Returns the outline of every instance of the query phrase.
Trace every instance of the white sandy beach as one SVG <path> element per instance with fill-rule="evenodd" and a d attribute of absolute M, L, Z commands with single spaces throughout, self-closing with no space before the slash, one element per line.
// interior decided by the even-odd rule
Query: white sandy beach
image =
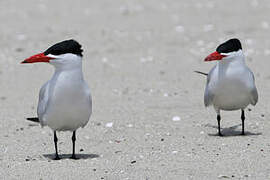
<path fill-rule="evenodd" d="M 101 0 L 97 1 L 31 0 L 22 1 L 10 0 L 0 0 L 0 7 L 0 139 L 0 179 L 92 179 L 119 180 L 125 179 L 140 180 L 165 180 L 192 179 L 196 180 L 235 179 L 255 179 L 264 180 L 270 178 L 270 123 L 269 119 L 270 93 L 270 20 L 269 16 L 270 0 L 230 0 L 226 1 L 204 0 L 199 1 L 193 0 Z M 54 154 L 53 133 L 48 127 L 42 128 L 38 125 L 25 120 L 26 117 L 36 116 L 39 89 L 52 75 L 54 68 L 47 64 L 19 64 L 22 60 L 34 54 L 42 52 L 55 43 L 72 37 L 82 44 L 84 51 L 84 76 L 90 87 L 93 98 L 93 114 L 87 126 L 77 131 L 77 152 L 80 160 L 68 160 L 72 150 L 71 137 L 72 133 L 68 132 L 59 133 L 59 151 L 63 159 L 59 161 L 52 160 Z M 202 60 L 222 42 L 233 37 L 240 38 L 246 57 L 246 63 L 254 72 L 259 95 L 259 101 L 256 107 L 249 107 L 251 111 L 246 111 L 246 136 L 240 136 L 241 130 L 240 111 L 230 112 L 222 112 L 221 126 L 224 137 L 217 136 L 217 126 L 216 115 L 213 109 L 204 107 L 203 96 L 206 78 L 192 71 L 198 70 L 208 72 L 216 62 L 207 63 Z"/>

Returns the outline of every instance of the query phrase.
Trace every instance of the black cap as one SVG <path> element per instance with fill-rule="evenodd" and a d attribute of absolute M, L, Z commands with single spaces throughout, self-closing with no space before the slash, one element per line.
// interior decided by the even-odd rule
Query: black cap
<path fill-rule="evenodd" d="M 44 53 L 46 55 L 50 54 L 55 55 L 59 55 L 68 53 L 77 54 L 75 55 L 83 56 L 82 54 L 83 50 L 81 48 L 82 46 L 76 41 L 72 39 L 68 40 L 66 40 L 58 43 L 48 48 Z"/>
<path fill-rule="evenodd" d="M 216 51 L 219 53 L 228 53 L 232 52 L 237 51 L 240 49 L 242 49 L 241 43 L 238 39 L 234 38 L 235 39 L 231 39 L 223 43 L 217 47 Z"/>

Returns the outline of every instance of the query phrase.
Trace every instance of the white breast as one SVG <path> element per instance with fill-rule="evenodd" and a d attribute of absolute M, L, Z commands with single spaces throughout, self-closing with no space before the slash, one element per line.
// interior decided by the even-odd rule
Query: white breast
<path fill-rule="evenodd" d="M 73 131 L 77 129 L 86 125 L 89 120 L 90 116 L 92 112 L 92 104 L 91 97 L 89 89 L 86 84 L 82 77 L 82 73 L 75 71 L 68 71 L 56 72 L 53 77 L 48 83 L 48 93 L 45 111 L 41 116 L 41 120 L 43 125 L 47 125 L 54 130 L 63 131 L 68 130 Z M 39 103 L 42 103 L 41 99 Z"/>
<path fill-rule="evenodd" d="M 244 61 L 233 61 L 226 64 L 218 64 L 211 72 L 207 86 L 205 94 L 206 105 L 213 104 L 216 111 L 223 110 L 234 110 L 243 109 L 247 107 L 252 101 L 252 93 L 251 93 L 254 88 L 256 89 L 252 72 L 248 68 L 244 63 Z"/>
<path fill-rule="evenodd" d="M 244 82 L 238 79 L 232 78 L 228 78 L 220 81 L 217 85 L 214 98 L 213 99 L 213 103 L 214 107 L 223 110 L 234 110 L 243 109 L 247 107 L 250 103 L 250 97 L 249 99 L 250 94 Z"/>

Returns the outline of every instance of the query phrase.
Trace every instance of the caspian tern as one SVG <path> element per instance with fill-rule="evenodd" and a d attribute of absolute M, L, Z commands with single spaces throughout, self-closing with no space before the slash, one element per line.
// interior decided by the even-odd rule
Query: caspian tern
<path fill-rule="evenodd" d="M 83 51 L 80 44 L 74 40 L 66 40 L 49 47 L 45 52 L 29 57 L 20 63 L 28 63 L 45 62 L 55 66 L 55 72 L 51 79 L 42 86 L 39 93 L 39 99 L 37 111 L 38 118 L 28 118 L 28 120 L 40 122 L 41 126 L 48 126 L 54 131 L 55 155 L 55 160 L 59 160 L 57 145 L 58 137 L 57 139 L 56 131 L 73 131 L 72 140 L 73 146 L 72 159 L 76 159 L 75 152 L 76 130 L 81 127 L 84 127 L 88 122 L 92 112 L 92 101 L 89 88 L 83 77 L 82 66 L 82 53 Z"/>
<path fill-rule="evenodd" d="M 218 128 L 218 134 L 222 136 L 220 128 L 220 120 L 221 122 L 220 110 L 230 111 L 237 110 L 241 109 L 242 131 L 242 135 L 246 134 L 245 133 L 244 128 L 245 114 L 244 109 L 250 104 L 255 106 L 258 100 L 258 94 L 256 89 L 254 76 L 252 72 L 245 63 L 245 59 L 240 41 L 237 39 L 230 39 L 217 47 L 216 51 L 212 53 L 205 58 L 205 61 L 212 61 L 217 60 L 217 63 L 211 70 L 207 75 L 207 82 L 205 90 L 204 99 L 204 103 L 206 107 L 213 105 L 214 108 L 217 114 Z"/>

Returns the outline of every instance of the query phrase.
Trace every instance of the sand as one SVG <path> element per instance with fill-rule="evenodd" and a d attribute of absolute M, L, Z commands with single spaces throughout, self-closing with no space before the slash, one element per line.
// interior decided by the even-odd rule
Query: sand
<path fill-rule="evenodd" d="M 129 179 L 139 180 L 176 179 L 270 179 L 270 124 L 269 120 L 270 84 L 269 60 L 270 56 L 270 25 L 269 14 L 270 2 L 266 0 L 229 0 L 225 1 L 203 0 L 199 1 L 191 0 L 127 0 L 72 1 L 36 0 L 17 1 L 13 0 L 0 0 L 0 86 L 0 179 L 104 179 L 108 180 Z M 72 37 L 82 43 L 84 50 L 84 70 L 85 78 L 91 88 L 93 99 L 93 114 L 87 126 L 77 131 L 77 150 L 80 160 L 69 160 L 72 149 L 70 132 L 59 133 L 59 147 L 62 160 L 58 161 L 52 160 L 54 154 L 53 133 L 48 127 L 42 128 L 37 124 L 26 121 L 25 118 L 35 116 L 37 107 L 39 87 L 51 77 L 54 69 L 49 64 L 34 64 L 20 65 L 20 61 L 36 53 L 41 52 L 55 43 Z M 246 63 L 254 72 L 259 95 L 259 101 L 256 107 L 249 107 L 251 111 L 246 111 L 246 136 L 240 136 L 241 130 L 240 111 L 230 112 L 222 112 L 222 130 L 224 137 L 216 136 L 217 130 L 216 114 L 212 108 L 205 109 L 203 102 L 203 95 L 206 80 L 204 76 L 194 73 L 193 70 L 208 72 L 215 63 L 203 63 L 204 57 L 213 52 L 218 44 L 235 36 L 241 40 L 246 57 Z"/>

